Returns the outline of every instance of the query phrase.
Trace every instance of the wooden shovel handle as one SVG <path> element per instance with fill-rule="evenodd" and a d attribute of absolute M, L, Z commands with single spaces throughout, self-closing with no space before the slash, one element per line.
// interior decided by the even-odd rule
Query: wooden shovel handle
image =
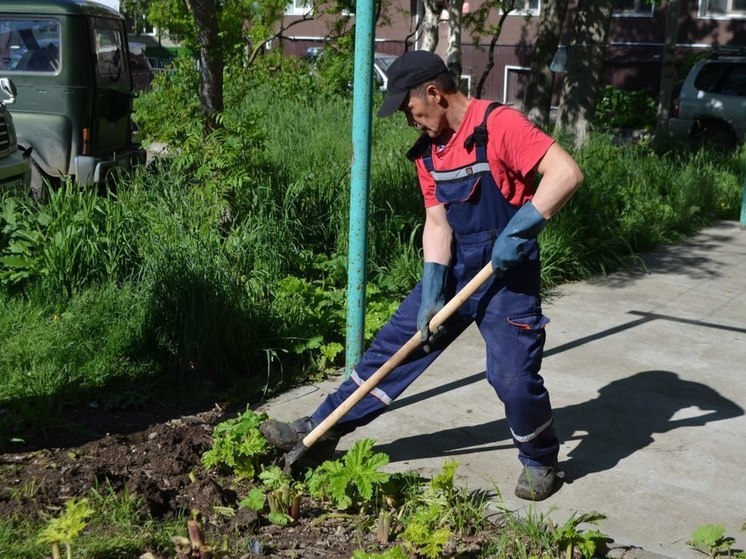
<path fill-rule="evenodd" d="M 311 446 L 330 429 L 384 378 L 394 369 L 401 364 L 408 355 L 422 344 L 422 334 L 418 331 L 393 355 L 328 416 L 303 438 L 302 444 L 307 448 Z M 429 324 L 429 330 L 433 331 L 447 320 L 468 299 L 492 277 L 493 273 L 492 263 L 490 262 L 433 317 Z"/>

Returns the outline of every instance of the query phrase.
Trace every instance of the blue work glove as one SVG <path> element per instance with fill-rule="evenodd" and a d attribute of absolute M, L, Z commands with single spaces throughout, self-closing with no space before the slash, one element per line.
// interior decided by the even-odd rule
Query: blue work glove
<path fill-rule="evenodd" d="M 429 344 L 432 344 L 437 336 L 443 329 L 442 325 L 437 328 L 435 332 L 430 332 L 429 327 L 429 323 L 432 318 L 445 305 L 445 294 L 448 266 L 433 262 L 425 262 L 423 272 L 421 302 L 417 318 L 417 327 L 421 334 L 423 343 L 425 344 L 425 351 L 429 351 Z"/>
<path fill-rule="evenodd" d="M 547 221 L 531 202 L 527 202 L 517 211 L 495 241 L 492 253 L 492 267 L 499 278 L 512 267 L 522 261 L 525 257 L 531 241 L 536 238 L 546 225 Z"/>

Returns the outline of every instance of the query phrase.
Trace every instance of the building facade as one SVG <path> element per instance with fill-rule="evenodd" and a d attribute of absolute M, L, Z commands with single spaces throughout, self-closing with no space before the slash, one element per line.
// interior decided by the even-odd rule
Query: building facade
<path fill-rule="evenodd" d="M 643 0 L 614 0 L 614 7 L 606 53 L 605 82 L 624 90 L 642 90 L 657 96 L 665 35 L 666 3 Z M 677 46 L 677 65 L 683 72 L 691 58 L 702 55 L 718 46 L 746 46 L 746 0 L 681 0 Z M 483 87 L 482 96 L 506 103 L 520 103 L 526 83 L 541 10 L 539 0 L 526 0 L 521 9 L 510 13 L 507 17 L 494 52 L 494 64 Z M 375 51 L 399 55 L 407 49 L 417 49 L 421 43 L 418 25 L 424 16 L 421 0 L 392 0 L 376 28 Z M 323 46 L 332 24 L 328 18 L 314 16 L 308 9 L 306 0 L 295 0 L 288 7 L 284 23 L 287 28 L 284 39 L 275 45 L 289 55 L 303 56 L 308 48 Z M 467 31 L 462 36 L 462 63 L 464 80 L 472 95 L 487 65 L 490 37 L 480 37 L 476 44 Z M 570 0 L 559 45 L 566 45 L 570 41 L 577 2 Z M 436 51 L 445 57 L 448 27 L 447 14 L 444 10 L 439 28 L 440 39 Z M 463 3 L 465 12 L 484 0 L 468 0 Z M 339 17 L 349 18 L 349 25 L 354 25 L 354 13 Z M 497 21 L 499 14 L 491 16 Z"/>

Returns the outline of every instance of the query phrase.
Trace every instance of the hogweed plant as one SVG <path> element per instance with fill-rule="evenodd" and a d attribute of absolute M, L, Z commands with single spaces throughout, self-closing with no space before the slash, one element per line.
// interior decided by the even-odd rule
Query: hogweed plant
<path fill-rule="evenodd" d="M 243 414 L 239 414 L 237 418 L 228 420 L 217 425 L 214 431 L 214 440 L 213 447 L 203 455 L 202 460 L 203 464 L 206 468 L 221 467 L 230 471 L 238 477 L 252 479 L 261 460 L 269 454 L 270 450 L 269 444 L 259 430 L 259 426 L 268 416 L 262 413 L 257 414 L 248 408 Z"/>
<path fill-rule="evenodd" d="M 347 510 L 353 505 L 361 509 L 372 502 L 375 494 L 379 492 L 381 485 L 389 480 L 390 475 L 379 470 L 390 462 L 387 454 L 371 452 L 375 441 L 368 439 L 362 439 L 355 443 L 340 460 L 331 460 L 325 462 L 310 474 L 307 480 L 308 488 L 312 495 L 322 498 L 330 498 L 339 510 Z"/>
<path fill-rule="evenodd" d="M 262 470 L 258 477 L 262 482 L 262 487 L 253 487 L 247 497 L 240 502 L 238 506 L 249 508 L 254 511 L 259 512 L 268 507 L 267 519 L 273 524 L 284 526 L 298 519 L 300 512 L 300 502 L 303 491 L 302 484 L 293 480 L 291 476 L 285 474 L 279 466 L 272 465 Z"/>
<path fill-rule="evenodd" d="M 90 507 L 88 499 L 77 499 L 73 498 L 65 503 L 65 507 L 60 516 L 51 519 L 47 525 L 38 536 L 38 543 L 51 545 L 53 559 L 61 559 L 61 553 L 60 544 L 65 544 L 67 559 L 72 559 L 72 543 L 82 532 L 88 524 L 88 519 L 95 511 Z"/>
<path fill-rule="evenodd" d="M 687 542 L 689 546 L 708 557 L 715 559 L 727 557 L 741 559 L 746 559 L 746 555 L 745 551 L 733 549 L 735 542 L 735 538 L 725 535 L 725 526 L 712 524 L 699 525 L 694 532 L 691 540 Z M 746 529 L 746 523 L 745 523 L 742 529 Z"/>

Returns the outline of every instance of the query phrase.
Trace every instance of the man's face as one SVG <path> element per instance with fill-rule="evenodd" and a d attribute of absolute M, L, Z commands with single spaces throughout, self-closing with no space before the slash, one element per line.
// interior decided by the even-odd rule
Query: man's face
<path fill-rule="evenodd" d="M 426 134 L 431 138 L 436 138 L 443 130 L 445 126 L 445 112 L 439 103 L 440 95 L 436 87 L 428 87 L 422 96 L 415 93 L 410 94 L 401 110 L 407 119 L 409 125 L 416 128 L 421 132 Z"/>

